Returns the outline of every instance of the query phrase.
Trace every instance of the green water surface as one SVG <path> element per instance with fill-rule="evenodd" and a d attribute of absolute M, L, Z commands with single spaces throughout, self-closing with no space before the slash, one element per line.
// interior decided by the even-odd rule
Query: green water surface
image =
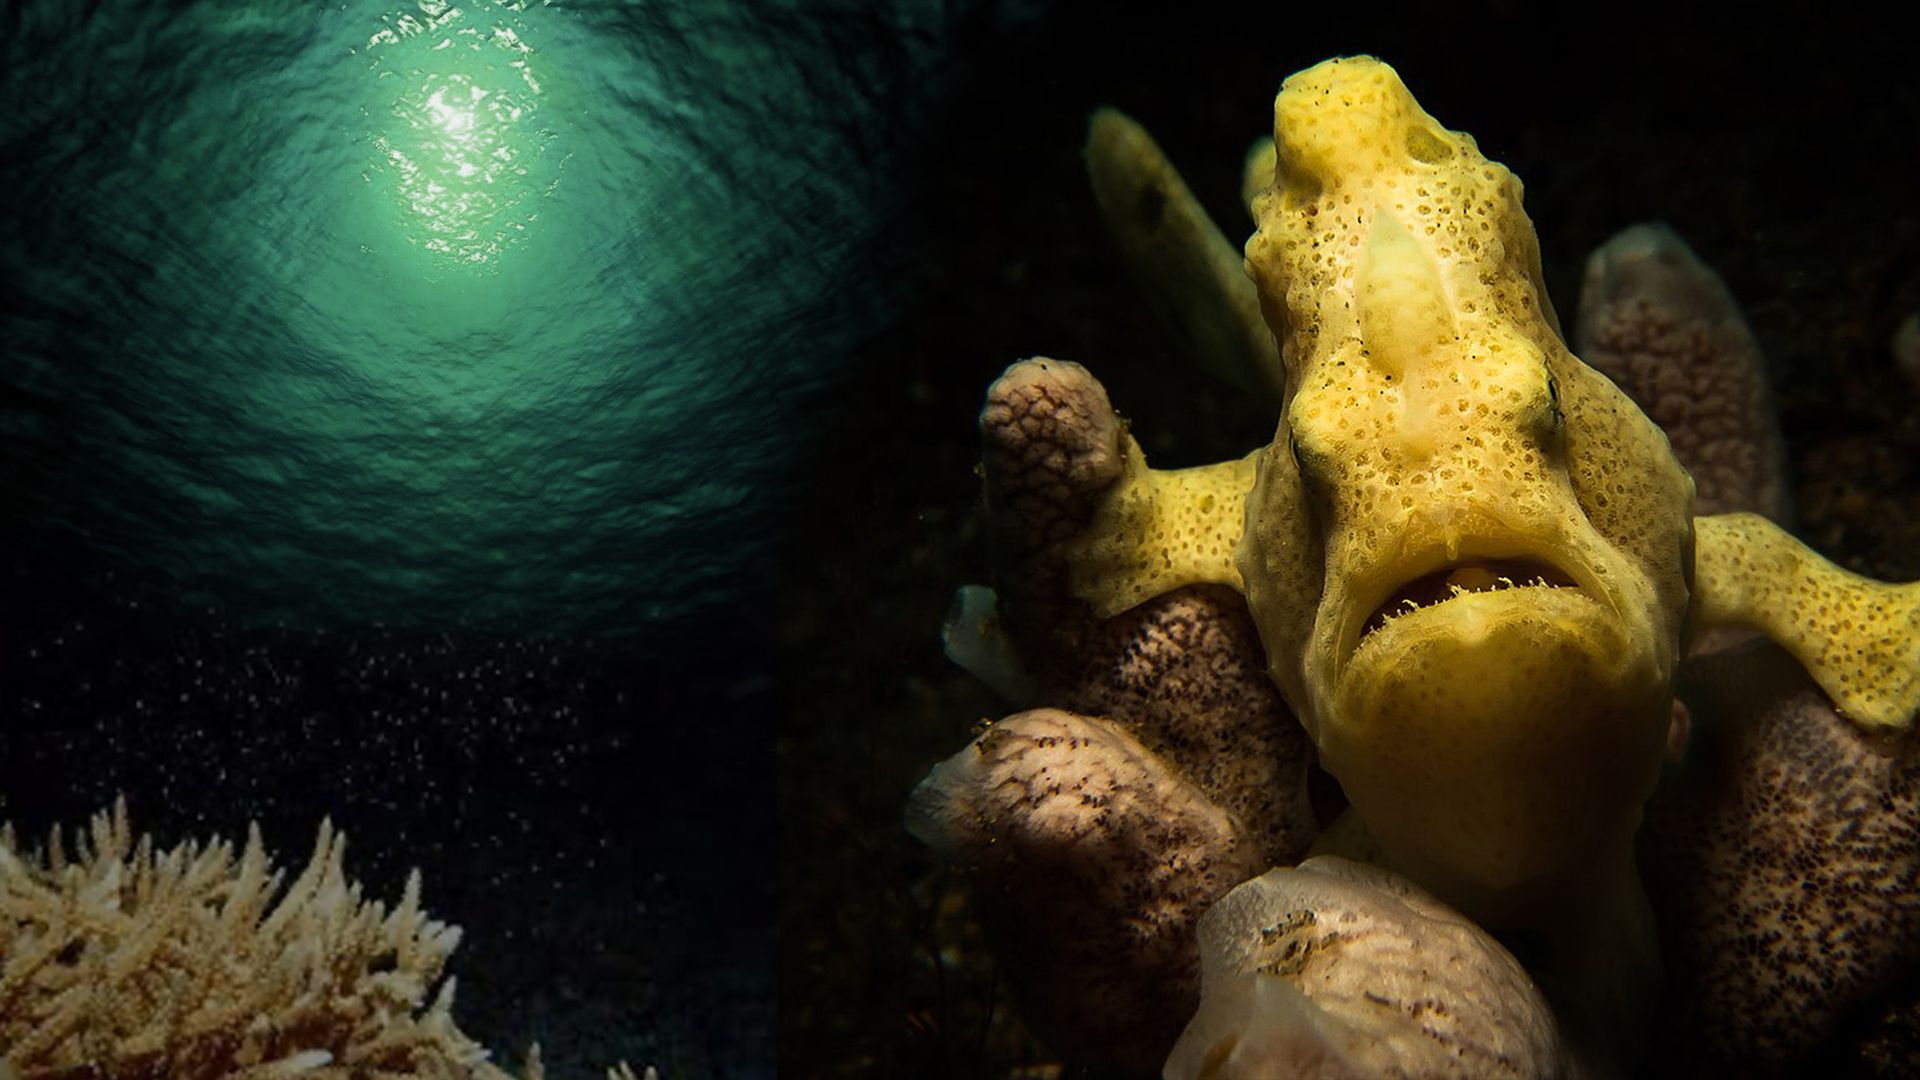
<path fill-rule="evenodd" d="M 480 3 L 202 4 L 171 11 L 124 1 L 89 10 L 49 3 L 23 10 L 7 45 L 9 180 L 22 223 L 2 249 L 21 293 L 9 301 L 11 407 L 1 410 L 14 506 L 60 534 L 249 617 L 309 622 L 484 623 L 551 628 L 644 626 L 728 598 L 759 565 L 759 517 L 779 492 L 784 453 L 805 425 L 794 404 L 827 375 L 879 287 L 865 273 L 887 206 L 887 150 L 902 137 L 899 95 L 932 39 L 876 24 L 882 45 L 837 52 L 833 22 L 791 6 Z"/>

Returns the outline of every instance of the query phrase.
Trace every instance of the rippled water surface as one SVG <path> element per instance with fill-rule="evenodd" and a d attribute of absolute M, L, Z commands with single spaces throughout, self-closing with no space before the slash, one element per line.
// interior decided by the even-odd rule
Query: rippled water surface
<path fill-rule="evenodd" d="M 911 248 L 897 235 L 938 67 L 963 10 L 898 0 L 811 3 L 201 2 L 30 0 L 0 7 L 0 815 L 37 837 L 124 797 L 163 844 L 260 828 L 283 862 L 298 863 L 323 816 L 352 836 L 347 871 L 388 900 L 418 867 L 428 911 L 467 930 L 456 961 L 461 1024 L 508 1062 L 539 1039 L 552 1077 L 600 1076 L 614 1060 L 660 1064 L 668 1077 L 771 1073 L 774 823 L 767 547 L 822 397 L 855 343 L 886 317 Z"/>
<path fill-rule="evenodd" d="M 1 414 L 16 505 L 124 564 L 146 567 L 255 618 L 301 621 L 480 622 L 553 630 L 641 625 L 724 599 L 757 556 L 750 525 L 772 497 L 797 398 L 822 378 L 857 323 L 853 276 L 885 211 L 883 151 L 899 137 L 898 91 L 930 41 L 905 15 L 866 13 L 862 32 L 892 44 L 849 46 L 830 6 L 807 12 L 725 5 L 574 5 L 426 0 L 417 4 L 29 5 L 7 30 L 6 178 L 27 211 L 0 248 L 18 291 L 3 301 L 15 335 Z"/>

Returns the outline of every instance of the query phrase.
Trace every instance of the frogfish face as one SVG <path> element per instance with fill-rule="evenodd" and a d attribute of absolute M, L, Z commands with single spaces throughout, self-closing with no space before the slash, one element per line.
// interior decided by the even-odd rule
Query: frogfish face
<path fill-rule="evenodd" d="M 1275 441 L 1261 457 L 1238 558 L 1275 677 L 1374 839 L 1394 864 L 1470 914 L 1497 923 L 1574 875 L 1600 849 L 1629 841 L 1661 760 L 1688 595 L 1692 486 L 1658 429 L 1615 387 L 1568 352 L 1541 283 L 1538 248 L 1517 178 L 1425 113 L 1386 64 L 1358 58 L 1330 61 L 1288 79 L 1275 104 L 1276 178 L 1255 206 L 1260 228 L 1247 247 L 1247 264 L 1288 367 L 1287 399 Z"/>

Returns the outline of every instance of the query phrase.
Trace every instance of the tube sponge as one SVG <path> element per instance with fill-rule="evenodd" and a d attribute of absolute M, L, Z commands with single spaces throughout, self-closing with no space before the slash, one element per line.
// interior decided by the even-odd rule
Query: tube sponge
<path fill-rule="evenodd" d="M 1570 1065 L 1547 1002 L 1517 960 L 1483 930 L 1410 883 L 1384 870 L 1332 856 L 1319 856 L 1290 869 L 1275 869 L 1236 888 L 1199 920 L 1203 1001 L 1167 1062 L 1165 1075 L 1174 1080 L 1278 1076 L 1479 1077 L 1552 1077 L 1567 1074 Z"/>
<path fill-rule="evenodd" d="M 1586 267 L 1575 334 L 1575 353 L 1626 391 L 1669 436 L 1674 454 L 1696 480 L 1695 514 L 1707 515 L 1747 510 L 1790 525 L 1792 512 L 1783 445 L 1773 405 L 1768 373 L 1757 343 L 1725 283 L 1669 228 L 1645 223 L 1623 230 L 1591 255 Z"/>

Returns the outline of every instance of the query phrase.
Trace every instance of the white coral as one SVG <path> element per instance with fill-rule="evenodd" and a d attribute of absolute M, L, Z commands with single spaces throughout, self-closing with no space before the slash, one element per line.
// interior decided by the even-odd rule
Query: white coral
<path fill-rule="evenodd" d="M 418 873 L 410 874 L 398 905 L 369 901 L 343 871 L 344 838 L 324 822 L 306 867 L 282 892 L 283 874 L 270 864 L 256 826 L 238 855 L 229 842 L 187 843 L 159 852 L 150 838 L 131 833 L 124 801 L 76 833 L 71 853 L 56 829 L 43 852 L 22 852 L 10 826 L 0 830 L 0 1078 L 15 1080 L 67 1077 L 229 1077 L 237 1080 L 400 1078 L 510 1079 L 453 1021 L 454 979 L 440 979 L 461 932 L 423 913 Z M 531 1080 L 540 1078 L 537 1052 L 528 1063 Z"/>

